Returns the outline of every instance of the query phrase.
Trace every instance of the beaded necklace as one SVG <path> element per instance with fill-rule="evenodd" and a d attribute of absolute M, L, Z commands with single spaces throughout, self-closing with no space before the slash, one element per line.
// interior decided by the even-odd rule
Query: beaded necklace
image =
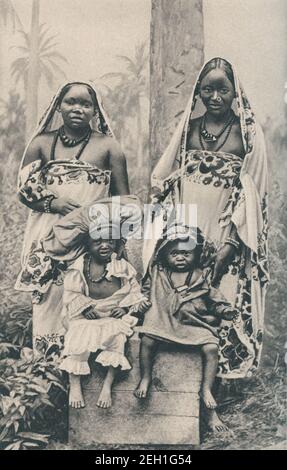
<path fill-rule="evenodd" d="M 75 156 L 71 159 L 74 159 L 79 160 L 82 154 L 90 139 L 92 131 L 90 127 L 89 130 L 87 134 L 85 136 L 83 140 L 81 140 L 82 144 L 79 149 Z M 60 128 L 56 133 L 52 144 L 51 151 L 51 160 L 55 160 L 55 150 L 56 146 L 60 133 Z"/>
<path fill-rule="evenodd" d="M 233 125 L 235 121 L 235 115 L 233 115 L 231 119 L 228 123 L 228 124 L 224 129 L 222 133 L 222 130 L 220 135 L 221 135 L 227 130 L 226 136 L 225 137 L 222 142 L 217 148 L 213 149 L 213 151 L 219 151 L 225 144 L 231 132 Z M 202 117 L 201 123 L 199 127 L 199 140 L 202 150 L 207 150 L 202 139 L 202 125 L 203 119 Z"/>
<path fill-rule="evenodd" d="M 86 271 L 87 275 L 87 279 L 88 278 L 90 282 L 95 283 L 99 283 L 103 280 L 104 280 L 107 274 L 107 272 L 106 265 L 103 272 L 98 278 L 92 278 L 90 270 L 91 262 L 92 257 L 90 255 L 88 258 Z"/>

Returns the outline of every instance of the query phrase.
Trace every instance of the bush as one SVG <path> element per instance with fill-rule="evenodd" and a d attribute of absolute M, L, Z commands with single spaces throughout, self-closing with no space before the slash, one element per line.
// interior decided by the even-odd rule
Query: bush
<path fill-rule="evenodd" d="M 58 406 L 57 399 L 59 390 L 65 395 L 65 390 L 60 371 L 53 365 L 41 359 L 34 362 L 32 349 L 27 348 L 22 348 L 20 359 L 12 359 L 8 357 L 0 361 L 0 446 L 8 450 L 36 448 L 45 445 L 51 437 L 57 438 L 58 437 L 47 422 L 47 416 L 48 412 L 50 416 L 50 421 L 58 422 L 62 417 L 63 411 Z M 43 430 L 49 431 L 43 435 Z"/>
<path fill-rule="evenodd" d="M 63 439 L 67 433 L 66 418 L 66 389 L 62 373 L 55 364 L 41 358 L 33 362 L 32 339 L 32 321 L 31 308 L 23 306 L 10 306 L 0 318 L 0 447 L 7 450 L 30 449 L 46 446 L 50 438 Z"/>

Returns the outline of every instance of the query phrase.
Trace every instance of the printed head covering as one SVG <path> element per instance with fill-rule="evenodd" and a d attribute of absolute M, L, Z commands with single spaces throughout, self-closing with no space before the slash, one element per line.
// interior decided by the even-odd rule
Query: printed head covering
<path fill-rule="evenodd" d="M 114 196 L 100 200 L 93 204 L 76 209 L 56 223 L 48 235 L 42 241 L 45 252 L 54 259 L 71 262 L 86 251 L 86 239 L 87 235 L 94 239 L 100 238 L 107 239 L 125 240 L 140 237 L 141 233 L 142 210 L 139 199 L 135 196 Z"/>
<path fill-rule="evenodd" d="M 189 240 L 192 242 L 192 246 L 193 250 L 197 249 L 197 248 L 201 249 L 204 243 L 204 239 L 201 230 L 197 227 L 193 227 L 175 223 L 170 226 L 163 231 L 163 236 L 161 240 L 159 240 L 155 249 L 152 264 L 158 260 L 163 249 L 167 247 L 171 242 L 178 241 L 184 241 Z"/>
<path fill-rule="evenodd" d="M 111 128 L 109 120 L 103 108 L 101 98 L 99 93 L 92 82 L 78 81 L 73 82 L 68 82 L 63 84 L 59 89 L 41 118 L 38 125 L 35 130 L 25 149 L 21 162 L 20 168 L 20 172 L 23 166 L 26 153 L 29 146 L 33 139 L 38 135 L 59 129 L 63 124 L 63 120 L 61 114 L 58 110 L 59 107 L 63 98 L 73 85 L 83 85 L 88 87 L 92 96 L 95 108 L 95 114 L 90 123 L 92 129 L 100 133 L 114 137 L 114 134 Z"/>
<path fill-rule="evenodd" d="M 205 109 L 201 102 L 199 94 L 200 92 L 200 83 L 203 77 L 211 70 L 217 67 L 221 68 L 228 74 L 228 78 L 232 81 L 235 89 L 235 99 L 232 107 L 236 115 L 239 116 L 243 143 L 246 154 L 250 154 L 254 147 L 254 143 L 256 136 L 256 130 L 261 135 L 249 102 L 245 94 L 234 67 L 224 59 L 218 58 L 214 58 L 204 64 L 194 85 L 191 96 L 176 130 L 166 150 L 153 170 L 151 179 L 152 187 L 163 189 L 164 180 L 176 169 L 184 165 L 187 141 L 187 137 L 192 119 L 196 118 L 204 113 Z"/>

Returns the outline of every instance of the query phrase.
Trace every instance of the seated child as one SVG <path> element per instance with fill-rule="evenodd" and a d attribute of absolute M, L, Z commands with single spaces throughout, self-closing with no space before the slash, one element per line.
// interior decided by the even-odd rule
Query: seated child
<path fill-rule="evenodd" d="M 64 358 L 59 368 L 68 372 L 70 381 L 69 404 L 75 408 L 85 407 L 81 386 L 80 377 L 91 372 L 88 363 L 89 353 L 100 351 L 95 360 L 108 369 L 98 401 L 97 406 L 107 408 L 111 406 L 111 391 L 117 369 L 127 370 L 131 368 L 124 351 L 127 338 L 133 334 L 133 327 L 137 322 L 136 317 L 131 315 L 131 307 L 140 303 L 143 298 L 136 277 L 136 270 L 124 259 L 116 259 L 117 240 L 100 238 L 94 239 L 88 236 L 86 253 L 82 255 L 69 267 L 64 279 L 63 316 L 68 325 L 65 337 Z"/>
<path fill-rule="evenodd" d="M 152 379 L 152 366 L 157 344 L 162 340 L 185 345 L 199 346 L 203 357 L 203 380 L 201 388 L 201 397 L 206 407 L 213 412 L 210 421 L 218 427 L 224 426 L 215 413 L 216 402 L 211 392 L 218 366 L 218 347 L 219 341 L 217 331 L 221 319 L 230 320 L 235 316 L 236 312 L 217 290 L 211 287 L 208 278 L 211 273 L 210 269 L 204 272 L 200 269 L 199 264 L 203 240 L 199 230 L 187 228 L 182 233 L 161 241 L 149 266 L 148 272 L 144 279 L 143 290 L 151 304 L 144 317 L 143 326 L 136 328 L 141 334 L 140 359 L 141 377 L 140 383 L 134 393 L 137 398 L 146 398 L 149 386 Z"/>

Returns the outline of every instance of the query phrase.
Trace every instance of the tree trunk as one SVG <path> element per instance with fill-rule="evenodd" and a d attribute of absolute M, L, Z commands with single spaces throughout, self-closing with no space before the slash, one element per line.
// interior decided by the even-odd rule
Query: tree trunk
<path fill-rule="evenodd" d="M 151 168 L 153 168 L 165 149 L 174 131 L 188 100 L 195 80 L 204 59 L 204 46 L 202 0 L 152 0 L 151 29 L 150 74 L 150 142 Z"/>
<path fill-rule="evenodd" d="M 139 170 L 138 177 L 138 178 L 140 182 L 142 177 L 140 174 L 140 170 L 144 169 L 143 168 L 143 131 L 142 120 L 142 116 L 141 101 L 140 103 L 141 98 L 139 96 L 137 106 L 137 166 L 138 172 Z"/>
<path fill-rule="evenodd" d="M 7 40 L 7 25 L 4 19 L 1 15 L 1 11 L 0 14 L 0 82 L 1 98 L 6 100 L 7 96 L 8 83 L 7 76 L 7 51 L 8 47 Z"/>
<path fill-rule="evenodd" d="M 32 9 L 32 14 L 30 34 L 30 38 L 31 42 L 30 46 L 29 63 L 28 75 L 27 92 L 27 113 L 26 136 L 26 140 L 30 137 L 31 133 L 32 133 L 37 122 L 38 114 L 38 96 L 39 74 L 38 52 L 39 42 L 39 0 L 33 0 Z"/>

